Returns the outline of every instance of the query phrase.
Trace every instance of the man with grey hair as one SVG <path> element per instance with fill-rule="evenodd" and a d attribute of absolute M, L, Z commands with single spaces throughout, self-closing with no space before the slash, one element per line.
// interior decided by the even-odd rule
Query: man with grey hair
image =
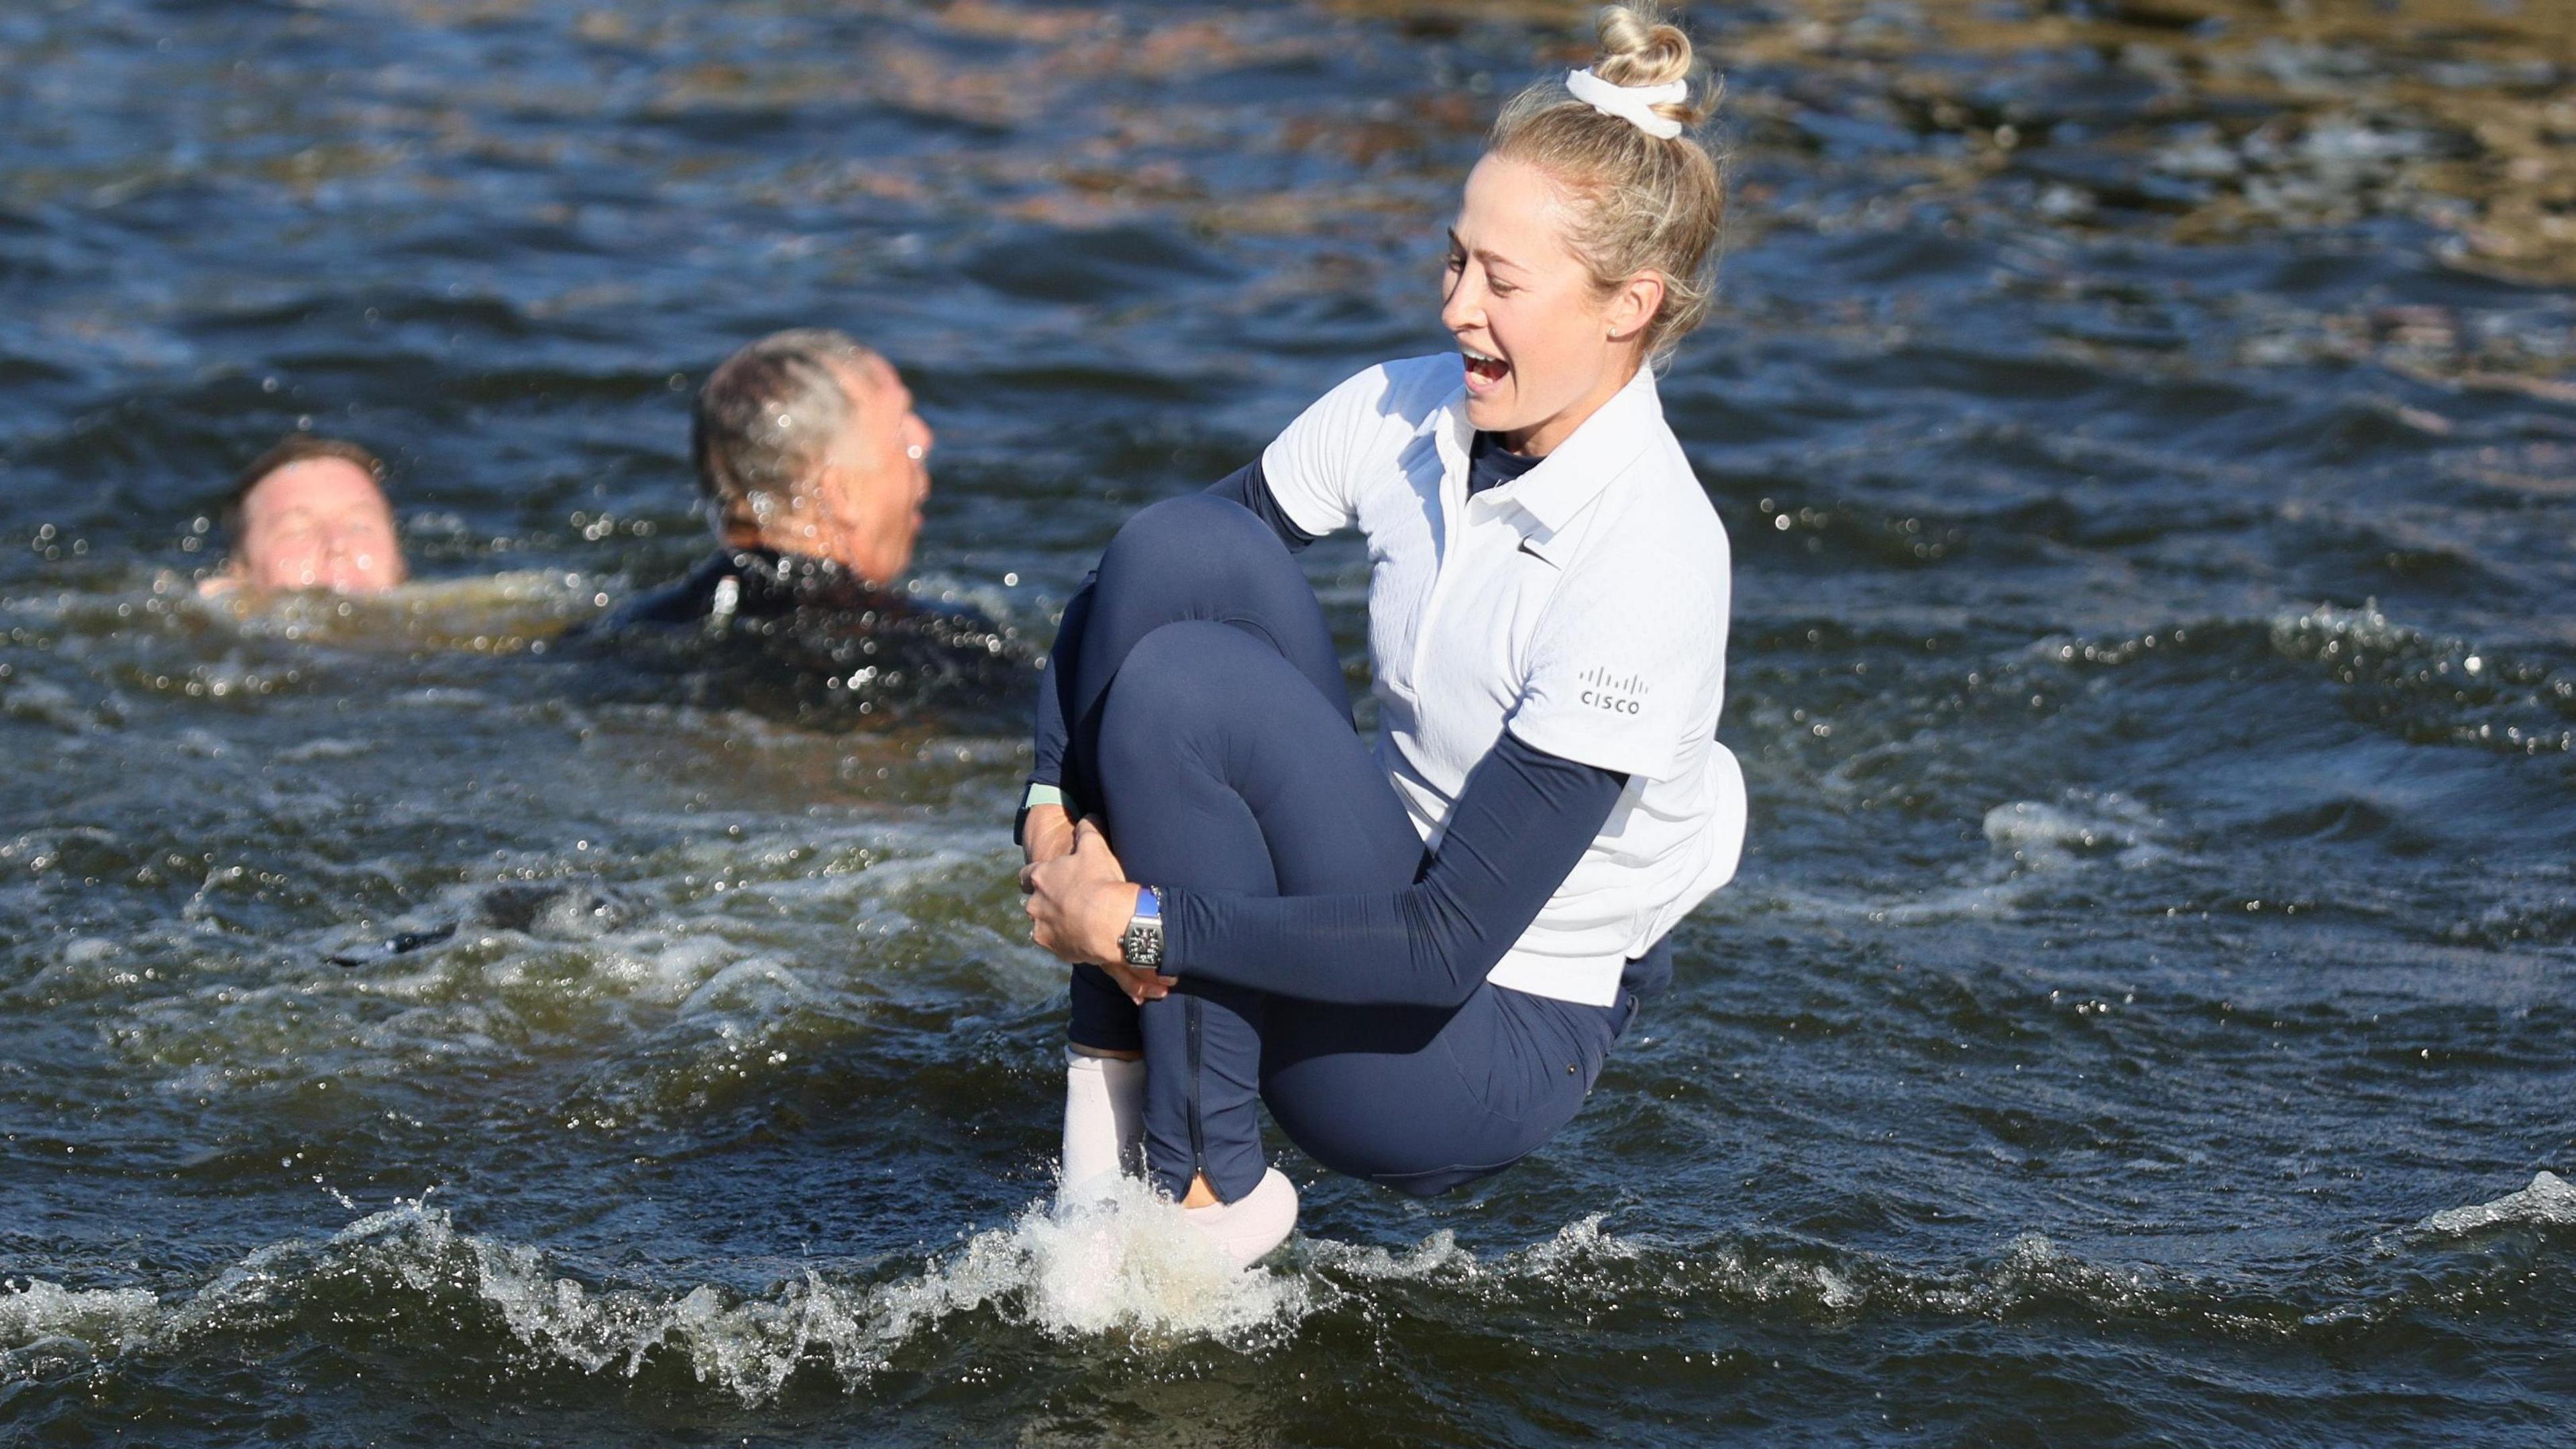
<path fill-rule="evenodd" d="M 1015 629 L 963 605 L 912 597 L 899 589 L 921 526 L 933 437 L 892 365 L 841 331 L 797 328 L 769 335 L 738 350 L 709 374 L 694 403 L 692 450 L 698 484 L 719 547 L 682 579 L 630 602 L 604 621 L 629 657 L 677 668 L 692 698 L 813 719 L 935 707 L 946 716 L 988 708 L 1020 709 L 1040 655 Z"/>
<path fill-rule="evenodd" d="M 691 447 L 699 486 L 721 547 L 686 577 L 627 606 L 613 621 L 617 626 L 769 618 L 815 607 L 851 608 L 899 583 L 912 555 L 930 485 L 926 462 L 935 436 L 913 411 L 911 395 L 890 363 L 840 331 L 808 328 L 773 333 L 738 350 L 715 369 L 698 392 Z"/>

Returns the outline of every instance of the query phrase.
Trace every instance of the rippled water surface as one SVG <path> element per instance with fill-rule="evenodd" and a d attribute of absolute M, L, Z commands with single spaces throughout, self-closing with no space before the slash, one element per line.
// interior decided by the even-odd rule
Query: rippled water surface
<path fill-rule="evenodd" d="M 1670 414 L 1736 543 L 1738 613 L 1726 730 L 1756 797 L 1744 875 L 1681 928 L 1680 969 L 1560 1141 L 1467 1195 L 1420 1205 L 1288 1159 L 1308 1207 L 1292 1249 L 1247 1281 L 1176 1250 L 1151 1207 L 1047 1218 L 1061 976 L 1021 938 L 1005 819 L 1025 757 L 1013 668 L 852 696 L 772 691 L 722 651 L 626 656 L 561 634 L 700 553 L 685 466 L 687 391 L 729 347 L 778 325 L 844 325 L 901 365 L 942 437 L 918 589 L 986 609 L 1019 660 L 1125 512 L 1231 469 L 1324 387 L 1369 361 L 1433 348 L 1438 229 L 1498 96 L 1581 52 L 1580 8 L 1549 3 L 1043 3 L 27 0 L 0 19 L 0 1441 L 300 1443 L 2564 1443 L 2576 1392 L 2576 506 L 2576 19 L 2554 0 L 1802 0 L 1695 10 L 1728 73 L 1738 202 L 1722 306 L 1665 384 Z M 306 424 L 387 452 L 420 582 L 392 602 L 240 612 L 195 601 L 214 501 L 239 460 Z M 1366 564 L 1340 543 L 1307 556 L 1354 651 Z"/>

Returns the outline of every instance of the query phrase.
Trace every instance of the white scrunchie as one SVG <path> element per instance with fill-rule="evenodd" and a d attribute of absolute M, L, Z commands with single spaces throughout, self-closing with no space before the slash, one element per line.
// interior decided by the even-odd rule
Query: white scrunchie
<path fill-rule="evenodd" d="M 1603 79 L 1588 69 L 1569 72 L 1565 83 L 1570 93 L 1600 112 L 1629 121 L 1650 136 L 1668 141 L 1682 135 L 1683 124 L 1654 112 L 1653 105 L 1685 102 L 1690 91 L 1685 79 L 1654 86 L 1623 87 Z"/>

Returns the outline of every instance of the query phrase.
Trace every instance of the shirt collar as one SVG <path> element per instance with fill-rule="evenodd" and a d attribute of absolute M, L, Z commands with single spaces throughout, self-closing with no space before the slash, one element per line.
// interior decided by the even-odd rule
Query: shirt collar
<path fill-rule="evenodd" d="M 1513 505 L 1533 519 L 1543 534 L 1554 535 L 1585 509 L 1643 450 L 1663 423 L 1659 396 L 1651 367 L 1640 367 L 1637 374 L 1554 450 L 1520 478 L 1493 488 L 1481 497 Z M 1474 434 L 1465 414 L 1463 382 L 1443 406 L 1448 424 L 1443 439 L 1456 467 L 1463 471 Z"/>

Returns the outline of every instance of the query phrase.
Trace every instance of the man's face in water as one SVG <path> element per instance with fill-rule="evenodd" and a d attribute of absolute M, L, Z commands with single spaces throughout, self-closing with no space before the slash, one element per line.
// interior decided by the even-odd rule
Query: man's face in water
<path fill-rule="evenodd" d="M 346 459 L 325 457 L 299 460 L 277 468 L 255 484 L 241 502 L 239 539 L 224 573 L 213 583 L 219 588 L 244 587 L 257 591 L 315 589 L 352 595 L 380 593 L 401 584 L 407 576 L 389 504 L 367 469 Z"/>
<path fill-rule="evenodd" d="M 935 440 L 930 428 L 914 413 L 911 394 L 891 364 L 871 352 L 834 364 L 855 414 L 809 492 L 817 526 L 832 542 L 824 551 L 876 586 L 892 585 L 904 575 L 923 521 L 921 509 L 931 490 L 927 459 Z"/>

